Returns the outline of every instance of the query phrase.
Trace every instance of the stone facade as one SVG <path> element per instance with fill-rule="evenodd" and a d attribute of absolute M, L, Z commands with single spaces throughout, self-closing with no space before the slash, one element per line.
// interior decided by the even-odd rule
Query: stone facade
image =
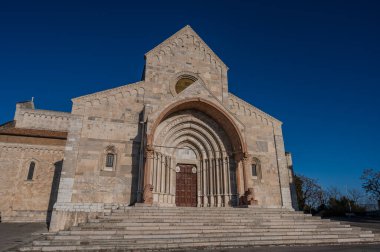
<path fill-rule="evenodd" d="M 179 187 L 176 183 L 182 165 L 192 165 L 196 178 L 196 206 L 201 207 L 230 207 L 252 204 L 256 207 L 281 208 L 292 209 L 291 182 L 291 158 L 285 154 L 281 122 L 232 94 L 228 90 L 227 67 L 194 31 L 190 26 L 186 26 L 145 55 L 146 62 L 142 80 L 135 83 L 72 99 L 73 105 L 71 114 L 18 107 L 15 116 L 16 127 L 63 132 L 67 132 L 66 144 L 54 146 L 64 158 L 57 199 L 54 208 L 50 230 L 61 230 L 86 220 L 90 217 L 108 211 L 112 206 L 140 204 L 175 207 L 178 203 Z M 9 156 L 2 150 L 1 157 L 9 157 L 23 167 L 20 154 Z M 16 199 L 16 193 L 1 189 L 0 193 L 4 194 L 10 202 Z M 2 159 L 0 164 L 6 174 L 12 170 L 6 160 Z M 19 198 L 26 207 L 33 199 Z M 38 206 L 46 210 L 43 200 L 39 200 Z M 53 180 L 49 177 L 44 183 L 48 184 Z M 21 188 L 13 180 L 14 188 Z M 25 174 L 15 176 L 21 180 Z M 5 180 L 3 171 L 1 179 Z"/>
<path fill-rule="evenodd" d="M 0 178 L 0 207 L 1 221 L 10 222 L 49 222 L 54 203 L 56 202 L 66 140 L 67 133 L 57 129 L 64 129 L 60 121 L 65 121 L 70 117 L 70 114 L 58 112 L 39 110 L 34 109 L 33 102 L 25 102 L 16 104 L 16 109 L 15 120 L 5 124 L 0 127 L 0 169 L 1 173 Z M 32 163 L 34 164 L 32 175 L 29 179 L 29 170 Z M 59 122 L 53 124 L 54 120 L 58 120 Z"/>

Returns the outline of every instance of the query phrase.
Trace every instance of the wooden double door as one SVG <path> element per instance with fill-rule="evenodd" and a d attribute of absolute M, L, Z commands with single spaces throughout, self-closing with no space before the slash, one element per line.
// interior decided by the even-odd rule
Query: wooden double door
<path fill-rule="evenodd" d="M 176 199 L 175 197 L 176 206 L 185 207 L 197 207 L 197 171 L 195 165 L 181 164 L 177 166 L 176 177 Z"/>

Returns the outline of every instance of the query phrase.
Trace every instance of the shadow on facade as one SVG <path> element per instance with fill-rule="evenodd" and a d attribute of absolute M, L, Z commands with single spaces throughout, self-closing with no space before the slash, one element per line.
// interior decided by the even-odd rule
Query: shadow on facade
<path fill-rule="evenodd" d="M 143 126 L 140 122 L 144 120 L 143 116 L 143 112 L 142 111 L 139 115 L 138 130 L 136 137 L 132 139 L 132 163 L 131 172 L 132 176 L 131 185 L 130 201 L 130 205 L 134 205 L 137 201 L 138 197 L 138 192 L 139 174 L 140 158 L 144 158 L 143 157 L 140 156 L 144 154 L 143 146 L 144 148 L 144 143 L 140 140 L 142 140 L 142 134 L 146 134 L 143 131 Z M 143 162 L 141 163 L 142 167 L 141 167 L 143 170 Z"/>
<path fill-rule="evenodd" d="M 63 160 L 62 160 L 55 163 L 54 164 L 55 168 L 54 169 L 54 173 L 52 181 L 51 191 L 50 194 L 48 207 L 47 212 L 46 222 L 49 229 L 52 213 L 53 209 L 55 202 L 56 204 L 57 199 L 61 174 L 63 162 Z"/>

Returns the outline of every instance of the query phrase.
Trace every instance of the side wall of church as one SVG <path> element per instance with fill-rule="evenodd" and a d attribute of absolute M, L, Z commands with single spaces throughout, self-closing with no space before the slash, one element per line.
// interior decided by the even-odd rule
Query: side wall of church
<path fill-rule="evenodd" d="M 64 146 L 36 145 L 17 143 L 7 143 L 0 137 L 0 206 L 1 220 L 4 222 L 45 222 L 49 220 L 52 209 L 57 196 L 59 177 L 62 165 Z M 32 161 L 35 162 L 35 166 L 33 179 L 27 181 L 29 166 Z"/>
<path fill-rule="evenodd" d="M 287 207 L 291 207 L 291 202 L 289 190 L 289 174 L 288 167 L 285 155 L 284 144 L 282 135 L 281 122 L 235 96 L 230 93 L 228 101 L 228 107 L 232 113 L 236 115 L 239 120 L 245 125 L 245 137 L 249 154 L 251 155 L 252 163 L 257 163 L 257 176 L 252 176 L 251 179 L 257 200 L 259 205 L 270 207 L 277 207 L 283 205 Z"/>
<path fill-rule="evenodd" d="M 16 104 L 16 110 L 14 119 L 16 122 L 16 127 L 18 128 L 39 129 L 57 131 L 63 131 L 67 132 L 71 113 L 52 111 L 27 108 L 23 108 L 20 104 Z"/>
<path fill-rule="evenodd" d="M 66 152 L 74 153 L 76 159 L 70 160 L 64 164 L 72 169 L 72 193 L 66 202 L 77 203 L 125 203 L 130 204 L 136 202 L 138 167 L 139 169 L 139 156 L 141 136 L 139 120 L 143 109 L 144 90 L 141 84 L 133 85 L 113 90 L 109 92 L 101 92 L 94 96 L 86 97 L 78 101 L 74 101 L 73 110 L 73 116 L 77 117 L 78 123 L 75 127 L 76 134 L 68 137 L 69 141 L 76 141 L 76 147 L 67 146 Z M 115 155 L 115 164 L 112 170 L 106 168 L 106 156 L 108 150 L 112 150 Z"/>
<path fill-rule="evenodd" d="M 127 205 L 136 202 L 137 186 L 137 178 L 140 161 L 139 157 L 141 137 L 140 121 L 144 105 L 145 93 L 145 88 L 142 82 L 124 86 L 73 99 L 72 116 L 70 123 L 64 157 L 63 172 L 60 182 L 60 186 L 57 203 L 54 208 L 51 230 L 61 230 L 85 221 L 91 216 L 95 216 L 99 213 L 104 213 L 106 206 L 113 206 L 117 204 Z M 106 156 L 110 149 L 115 156 L 114 165 L 111 169 L 106 166 Z"/>

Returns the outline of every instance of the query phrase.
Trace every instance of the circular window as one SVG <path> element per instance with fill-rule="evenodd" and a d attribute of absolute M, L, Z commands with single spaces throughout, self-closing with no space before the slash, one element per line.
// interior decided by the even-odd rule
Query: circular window
<path fill-rule="evenodd" d="M 195 80 L 185 77 L 186 78 L 182 78 L 178 80 L 175 86 L 175 90 L 177 94 L 178 94 L 184 90 L 193 83 L 195 82 Z"/>

